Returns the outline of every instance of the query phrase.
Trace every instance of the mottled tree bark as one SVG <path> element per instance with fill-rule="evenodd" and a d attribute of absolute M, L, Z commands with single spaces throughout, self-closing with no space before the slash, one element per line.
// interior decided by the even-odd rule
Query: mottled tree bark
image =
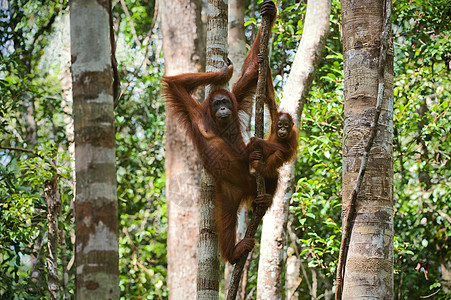
<path fill-rule="evenodd" d="M 73 82 L 75 150 L 76 186 L 75 213 L 76 235 L 75 246 L 76 276 L 75 299 L 119 299 L 118 252 L 118 228 L 115 155 L 115 136 L 113 102 L 111 54 L 109 18 L 109 6 L 107 1 L 101 2 L 93 0 L 73 0 L 70 5 L 72 78 Z"/>
<path fill-rule="evenodd" d="M 200 214 L 199 209 L 201 164 L 193 145 L 170 111 L 166 111 L 166 143 L 165 148 L 166 192 L 168 219 L 167 247 L 169 299 L 194 299 L 196 294 L 197 255 L 198 236 Z M 165 63 L 165 75 L 175 75 L 183 73 L 203 71 L 205 46 L 201 20 L 201 0 L 184 1 L 180 0 L 164 0 L 159 2 L 163 40 L 163 52 Z"/>
<path fill-rule="evenodd" d="M 299 127 L 303 107 L 315 75 L 316 68 L 321 58 L 329 31 L 329 19 L 331 7 L 331 0 L 319 0 L 308 2 L 302 39 L 298 48 L 287 83 L 284 89 L 284 95 L 280 105 L 280 110 L 290 113 L 294 117 L 295 123 Z M 279 169 L 280 175 L 278 188 L 274 197 L 272 206 L 267 212 L 263 221 L 259 267 L 257 287 L 257 299 L 282 299 L 282 286 L 281 277 L 283 270 L 284 245 L 286 241 L 285 233 L 287 224 L 289 202 L 294 184 L 295 161 L 284 165 Z"/>
<path fill-rule="evenodd" d="M 203 170 L 202 173 L 202 184 L 200 208 L 199 240 L 198 249 L 197 289 L 197 300 L 212 300 L 219 299 L 220 262 L 219 258 L 218 243 L 214 215 L 214 203 L 215 193 L 214 184 L 210 175 Z"/>
<path fill-rule="evenodd" d="M 385 18 L 390 28 L 386 8 L 390 8 L 391 1 L 342 0 L 344 77 L 344 119 L 343 148 L 343 237 L 349 232 L 350 236 L 349 244 L 342 242 L 344 247 L 348 247 L 347 256 L 344 256 L 345 269 L 337 275 L 337 281 L 339 286 L 339 274 L 344 280 L 342 299 L 393 299 L 393 151 L 392 147 L 393 127 L 393 47 L 391 41 L 391 31 L 388 27 L 387 38 L 383 37 Z M 355 208 L 354 218 L 350 218 L 350 231 L 345 230 L 348 211 L 352 212 Z M 365 163 L 366 153 L 369 158 L 359 187 L 358 175 Z M 357 194 L 355 205 L 351 206 L 352 194 Z M 367 146 L 374 136 L 372 147 L 367 150 Z M 380 96 L 380 102 L 378 102 L 378 91 L 384 91 Z M 378 113 L 380 112 L 377 123 L 373 123 Z M 377 103 L 382 104 L 377 110 Z M 382 45 L 386 48 L 381 50 Z"/>

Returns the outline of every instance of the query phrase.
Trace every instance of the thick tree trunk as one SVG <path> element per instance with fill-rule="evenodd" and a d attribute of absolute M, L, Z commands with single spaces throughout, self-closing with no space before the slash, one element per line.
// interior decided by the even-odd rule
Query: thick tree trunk
<path fill-rule="evenodd" d="M 284 90 L 284 96 L 281 102 L 280 109 L 293 115 L 297 126 L 299 126 L 303 107 L 315 75 L 314 71 L 320 60 L 329 31 L 329 19 L 331 7 L 330 0 L 308 1 L 303 35 L 293 63 L 291 72 Z M 286 230 L 288 215 L 288 206 L 294 184 L 294 173 L 295 161 L 283 166 L 279 169 L 280 173 L 279 184 L 271 208 L 267 211 L 263 223 L 257 289 L 257 299 L 281 299 L 282 288 L 281 283 L 282 266 L 285 248 L 284 244 L 286 239 L 284 234 Z"/>
<path fill-rule="evenodd" d="M 200 215 L 199 210 L 200 184 L 201 164 L 192 143 L 171 113 L 166 111 L 166 155 L 165 159 L 166 177 L 166 192 L 168 221 L 167 246 L 169 299 L 194 299 L 196 294 L 197 258 L 198 232 Z M 163 40 L 163 51 L 165 63 L 165 72 L 167 76 L 190 72 L 197 72 L 202 71 L 205 45 L 203 39 L 201 16 L 201 0 L 184 1 L 180 0 L 164 0 L 159 2 Z"/>
<path fill-rule="evenodd" d="M 354 211 L 350 205 L 352 194 L 356 192 L 355 212 L 350 224 L 350 243 L 342 245 L 349 248 L 344 258 L 345 267 L 340 276 L 344 273 L 344 281 L 342 299 L 393 299 L 393 151 L 392 147 L 393 125 L 393 50 L 389 23 L 384 2 L 391 6 L 391 1 L 342 0 L 344 77 L 344 114 L 345 122 L 343 136 L 343 235 L 346 236 L 345 228 L 347 211 Z M 372 134 L 370 128 L 378 111 L 376 107 L 378 96 L 378 90 L 384 91 L 381 103 L 380 115 L 375 126 L 375 137 L 370 151 L 365 151 Z M 356 184 L 360 168 L 364 163 L 363 157 L 366 152 L 369 158 L 359 192 Z M 384 18 L 388 20 L 387 38 L 383 38 Z M 386 52 L 385 65 L 382 54 Z M 382 44 L 386 50 L 381 52 Z M 387 39 L 388 46 L 384 44 Z"/>
<path fill-rule="evenodd" d="M 118 252 L 118 227 L 115 158 L 115 136 L 112 85 L 112 74 L 109 23 L 109 6 L 107 1 L 101 2 L 93 0 L 73 0 L 71 4 L 71 45 L 74 111 L 75 139 L 76 190 L 75 211 L 76 235 L 76 299 L 119 299 Z"/>

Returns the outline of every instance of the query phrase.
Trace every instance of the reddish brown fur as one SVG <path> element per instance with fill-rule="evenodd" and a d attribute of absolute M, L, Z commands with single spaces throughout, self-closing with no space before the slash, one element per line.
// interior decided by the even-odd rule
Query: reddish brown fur
<path fill-rule="evenodd" d="M 193 73 L 163 77 L 167 109 L 181 120 L 198 151 L 205 168 L 214 178 L 216 191 L 216 222 L 222 255 L 231 263 L 235 263 L 245 251 L 251 250 L 255 244 L 255 240 L 251 238 L 245 238 L 235 245 L 236 235 L 237 211 L 242 203 L 249 199 L 261 205 L 268 199 L 269 195 L 256 196 L 256 186 L 255 179 L 249 172 L 249 160 L 239 126 L 238 111 L 248 109 L 252 104 L 252 98 L 256 91 L 260 36 L 259 32 L 250 51 L 243 65 L 241 76 L 233 87 L 231 92 L 221 88 L 215 88 L 201 105 L 191 96 L 196 88 L 210 84 L 216 86 L 228 82 L 233 72 L 233 67 L 228 63 L 221 72 L 205 73 Z M 220 123 L 211 110 L 212 102 L 226 94 L 232 104 L 232 115 L 226 124 Z M 275 5 L 266 1 L 262 8 L 275 19 L 276 13 Z"/>
<path fill-rule="evenodd" d="M 298 131 L 290 114 L 278 111 L 276 106 L 274 88 L 271 81 L 267 86 L 267 96 L 265 100 L 271 115 L 271 129 L 269 137 L 265 140 L 257 137 L 252 137 L 247 149 L 251 162 L 253 168 L 265 177 L 266 193 L 273 195 L 277 188 L 279 176 L 278 168 L 290 160 L 295 156 L 298 144 Z M 282 138 L 278 136 L 278 125 L 279 120 L 288 120 L 289 124 L 287 137 Z"/>

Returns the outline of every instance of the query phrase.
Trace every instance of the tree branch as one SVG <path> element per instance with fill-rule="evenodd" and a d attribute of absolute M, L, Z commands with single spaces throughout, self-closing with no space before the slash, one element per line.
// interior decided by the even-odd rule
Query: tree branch
<path fill-rule="evenodd" d="M 110 36 L 111 58 L 111 64 L 113 76 L 113 101 L 114 107 L 116 107 L 119 101 L 120 80 L 118 70 L 118 65 L 116 57 L 116 44 L 114 31 L 113 14 L 113 7 L 111 1 L 108 1 L 109 25 Z"/>
<path fill-rule="evenodd" d="M 33 150 L 24 148 L 14 147 L 10 147 L 0 146 L 0 149 L 16 151 L 30 153 L 40 156 Z"/>
<path fill-rule="evenodd" d="M 56 166 L 52 163 L 53 162 L 44 156 L 39 154 L 37 151 L 29 149 L 16 147 L 12 147 L 0 146 L 0 149 L 15 151 L 30 153 L 40 158 L 46 162 L 47 163 L 48 163 L 52 170 L 56 172 L 54 173 L 57 174 L 57 170 Z"/>

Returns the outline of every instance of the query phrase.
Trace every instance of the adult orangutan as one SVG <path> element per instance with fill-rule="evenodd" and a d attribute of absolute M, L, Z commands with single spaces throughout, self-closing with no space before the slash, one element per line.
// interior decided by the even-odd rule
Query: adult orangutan
<path fill-rule="evenodd" d="M 252 104 L 252 98 L 255 93 L 258 74 L 258 59 L 260 36 L 260 30 L 243 65 L 241 76 L 233 87 L 231 92 L 218 86 L 227 83 L 231 78 L 233 71 L 232 63 L 228 60 L 221 72 L 203 73 L 192 73 L 163 77 L 167 108 L 179 118 L 196 147 L 206 171 L 211 174 L 214 180 L 216 189 L 215 210 L 215 216 L 221 252 L 224 258 L 234 264 L 245 251 L 250 251 L 254 246 L 255 242 L 254 238 L 244 238 L 235 245 L 235 234 L 237 219 L 237 212 L 241 204 L 250 202 L 254 205 L 269 206 L 271 202 L 271 196 L 267 194 L 256 196 L 256 184 L 255 179 L 249 172 L 249 159 L 241 133 L 238 112 L 247 108 Z M 201 105 L 191 95 L 197 88 L 206 85 L 213 85 L 212 90 Z M 273 23 L 276 17 L 277 9 L 272 1 L 267 1 L 262 4 L 261 15 L 270 15 Z"/>

